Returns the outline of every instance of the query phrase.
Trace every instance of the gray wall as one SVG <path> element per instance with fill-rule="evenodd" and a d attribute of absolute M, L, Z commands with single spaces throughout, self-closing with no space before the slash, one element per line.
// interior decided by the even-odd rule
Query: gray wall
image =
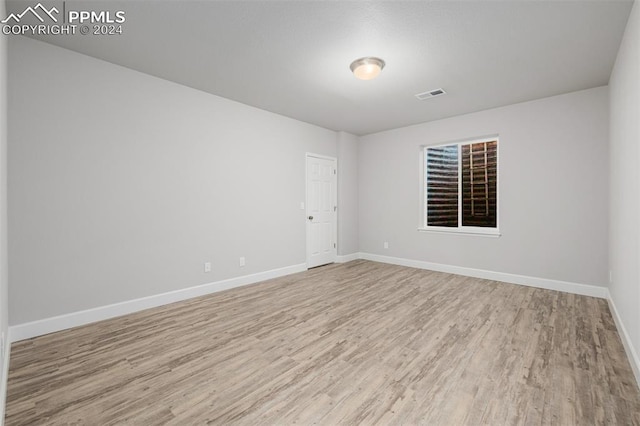
<path fill-rule="evenodd" d="M 608 88 L 602 87 L 369 135 L 361 138 L 359 180 L 361 184 L 359 211 L 360 251 L 409 259 L 600 286 L 606 286 L 608 263 L 608 144 Z M 416 231 L 420 224 L 420 145 L 436 144 L 492 134 L 500 134 L 499 157 L 499 190 L 500 238 L 446 234 Z M 383 249 L 383 241 L 389 241 L 389 249 Z"/>
<path fill-rule="evenodd" d="M 358 145 L 359 139 L 357 136 L 344 132 L 338 132 L 337 136 L 338 164 L 338 255 L 346 255 L 358 252 L 358 190 L 359 186 L 358 179 Z"/>
<path fill-rule="evenodd" d="M 640 38 L 640 6 L 637 1 L 633 7 L 610 81 L 610 137 L 611 155 L 610 164 L 611 176 L 610 259 L 612 274 L 612 282 L 609 287 L 612 299 L 627 331 L 635 351 L 636 363 L 640 361 L 639 357 L 640 345 L 640 228 L 639 224 L 640 212 Z M 636 372 L 640 382 L 640 372 Z"/>
<path fill-rule="evenodd" d="M 11 325 L 304 262 L 304 211 L 298 208 L 304 197 L 304 152 L 312 152 L 339 157 L 339 255 L 363 252 L 602 286 L 606 284 L 608 264 L 607 238 L 608 150 L 608 89 L 599 88 L 379 133 L 360 138 L 343 132 L 335 133 L 29 39 L 12 36 L 9 54 L 10 144 L 9 181 Z M 502 238 L 493 238 L 419 232 L 419 146 L 500 133 L 500 209 Z M 202 263 L 211 260 L 214 272 L 203 274 Z M 247 257 L 247 267 L 238 267 L 238 256 Z"/>
<path fill-rule="evenodd" d="M 305 263 L 305 216 L 299 205 L 305 198 L 305 151 L 337 157 L 336 133 L 26 38 L 12 37 L 9 43 L 9 144 L 10 294 L 11 299 L 10 324 L 17 324 L 233 277 Z M 202 263 L 212 261 L 213 272 L 204 274 Z M 238 257 L 246 256 L 247 267 L 239 268 Z"/>
<path fill-rule="evenodd" d="M 7 224 L 7 41 L 8 37 L 4 35 L 0 37 L 0 332 L 7 336 L 8 322 L 8 279 Z M 0 1 L 0 16 L 6 16 L 5 7 L 5 2 Z M 3 371 L 0 368 L 0 383 L 5 383 L 5 379 L 1 376 Z M 4 350 L 0 354 L 0 367 L 4 356 Z M 0 401 L 0 405 L 4 404 L 4 401 Z M 1 409 L 0 413 L 4 413 Z"/>

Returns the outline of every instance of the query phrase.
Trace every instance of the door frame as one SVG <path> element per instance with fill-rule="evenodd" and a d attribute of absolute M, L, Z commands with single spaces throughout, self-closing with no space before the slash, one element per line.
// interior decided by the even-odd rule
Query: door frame
<path fill-rule="evenodd" d="M 337 199 L 338 187 L 337 183 L 338 163 L 338 159 L 335 157 L 313 153 L 307 152 L 305 154 L 305 174 L 304 178 L 305 184 L 305 213 L 304 217 L 305 227 L 305 246 L 306 252 L 305 261 L 307 269 L 309 269 L 310 260 L 309 233 L 310 231 L 308 217 L 308 211 L 309 201 L 308 197 L 309 193 L 308 188 L 308 162 L 309 158 L 314 158 L 333 161 L 334 170 L 335 170 L 332 184 L 335 189 L 332 202 L 335 207 L 333 217 L 333 228 L 332 237 L 334 242 L 333 253 L 333 257 L 334 263 L 337 259 L 338 233 L 338 222 Z"/>

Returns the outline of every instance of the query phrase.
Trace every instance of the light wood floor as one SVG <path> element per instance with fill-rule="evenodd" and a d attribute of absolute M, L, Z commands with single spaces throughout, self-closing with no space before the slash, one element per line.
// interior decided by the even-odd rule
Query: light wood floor
<path fill-rule="evenodd" d="M 6 425 L 47 424 L 107 425 L 276 424 L 422 424 L 429 425 L 482 424 L 640 424 L 640 395 L 605 300 L 372 262 L 358 261 L 331 266 L 195 299 L 17 343 L 12 346 L 6 414 Z"/>

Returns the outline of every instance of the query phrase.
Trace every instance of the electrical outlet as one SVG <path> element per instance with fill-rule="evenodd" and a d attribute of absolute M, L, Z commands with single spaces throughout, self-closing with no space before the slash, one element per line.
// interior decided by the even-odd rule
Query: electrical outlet
<path fill-rule="evenodd" d="M 387 249 L 389 248 L 389 244 L 388 242 L 384 242 L 383 247 L 385 248 L 383 249 Z"/>
<path fill-rule="evenodd" d="M 211 272 L 212 269 L 211 262 L 207 262 L 205 263 L 204 264 L 204 272 L 206 273 Z"/>
<path fill-rule="evenodd" d="M 245 257 L 240 257 L 239 260 L 239 265 L 240 267 L 244 267 L 246 264 L 246 262 Z"/>

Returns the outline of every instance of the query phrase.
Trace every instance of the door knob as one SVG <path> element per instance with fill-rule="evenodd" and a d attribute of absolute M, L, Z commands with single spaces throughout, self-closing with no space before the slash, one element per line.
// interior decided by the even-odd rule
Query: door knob
<path fill-rule="evenodd" d="M 313 216 L 309 216 L 308 218 L 309 220 L 313 220 Z"/>

